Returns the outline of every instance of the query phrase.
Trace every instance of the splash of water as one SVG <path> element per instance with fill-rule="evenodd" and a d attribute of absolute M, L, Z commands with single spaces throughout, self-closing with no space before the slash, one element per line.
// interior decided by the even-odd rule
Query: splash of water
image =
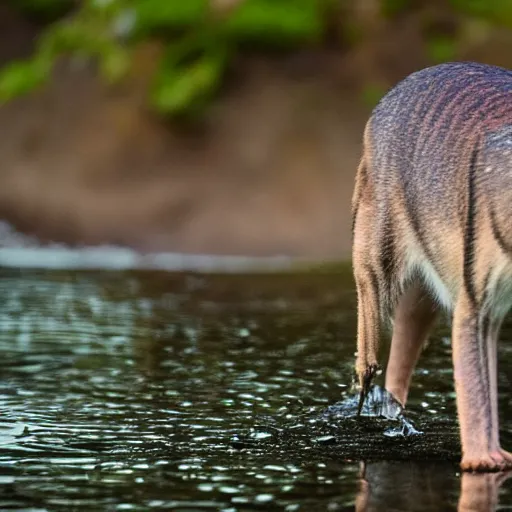
<path fill-rule="evenodd" d="M 388 437 L 393 437 L 417 435 L 422 434 L 414 426 L 404 415 L 404 410 L 401 404 L 397 401 L 393 395 L 383 388 L 377 385 L 372 385 L 362 407 L 361 416 L 385 419 L 398 422 L 400 426 L 389 428 L 383 434 Z M 324 417 L 336 418 L 338 419 L 356 417 L 358 407 L 359 393 L 343 401 L 339 402 L 328 407 L 324 413 Z"/>

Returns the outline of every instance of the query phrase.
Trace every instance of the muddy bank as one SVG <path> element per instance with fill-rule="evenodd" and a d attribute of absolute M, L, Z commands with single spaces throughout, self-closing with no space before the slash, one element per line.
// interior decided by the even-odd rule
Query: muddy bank
<path fill-rule="evenodd" d="M 262 256 L 281 255 L 319 259 L 346 258 L 350 250 L 350 199 L 359 155 L 361 134 L 370 108 L 360 100 L 360 81 L 369 77 L 387 84 L 428 63 L 418 32 L 418 20 L 409 20 L 397 26 L 380 26 L 369 43 L 351 54 L 325 49 L 277 57 L 250 56 L 234 65 L 225 88 L 209 110 L 204 120 L 195 126 L 169 125 L 147 110 L 145 95 L 158 48 L 141 48 L 130 79 L 115 89 L 103 87 L 95 78 L 93 70 L 75 62 L 60 65 L 49 88 L 0 108 L 0 155 L 0 216 L 21 231 L 36 236 L 42 243 L 61 242 L 72 245 L 121 245 L 139 250 Z M 29 52 L 38 28 L 10 18 L 3 12 L 2 23 L 11 28 L 0 33 L 0 57 L 2 62 Z M 489 38 L 463 48 L 462 56 L 506 65 L 512 44 L 510 36 L 497 32 L 491 42 Z M 14 238 L 2 244 L 16 243 Z"/>
<path fill-rule="evenodd" d="M 0 147 L 4 165 L 0 171 L 0 215 L 22 231 L 32 233 L 45 240 L 90 244 L 121 244 L 149 251 L 177 251 L 197 253 L 304 256 L 321 258 L 348 253 L 349 245 L 349 204 L 359 153 L 359 141 L 367 112 L 350 97 L 339 92 L 338 84 L 329 75 L 328 63 L 319 64 L 319 72 L 298 70 L 299 78 L 276 62 L 255 61 L 241 65 L 235 91 L 225 93 L 209 112 L 202 126 L 169 128 L 149 113 L 136 86 L 109 92 L 95 81 L 90 70 L 61 67 L 52 86 L 39 94 L 2 107 L 0 125 L 4 127 Z"/>

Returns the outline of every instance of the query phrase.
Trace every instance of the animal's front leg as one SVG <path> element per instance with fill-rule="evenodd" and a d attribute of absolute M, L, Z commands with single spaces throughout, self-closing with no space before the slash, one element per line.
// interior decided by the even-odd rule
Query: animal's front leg
<path fill-rule="evenodd" d="M 355 272 L 358 297 L 358 319 L 356 372 L 358 376 L 360 388 L 360 392 L 358 408 L 358 415 L 361 413 L 362 407 L 378 368 L 377 360 L 379 341 L 379 324 L 380 320 L 379 315 L 379 297 L 377 285 L 371 274 L 365 270 L 364 272 Z"/>
<path fill-rule="evenodd" d="M 423 346 L 437 316 L 438 310 L 437 306 L 426 292 L 421 282 L 416 282 L 405 292 L 399 300 L 395 310 L 393 333 L 389 358 L 386 373 L 385 387 L 404 407 L 407 399 L 411 377 Z"/>
<path fill-rule="evenodd" d="M 461 433 L 462 453 L 461 469 L 469 471 L 498 471 L 512 468 L 512 454 L 501 449 L 499 442 L 499 428 L 497 410 L 496 348 L 495 343 L 489 343 L 488 319 L 482 317 L 463 291 L 457 303 L 454 314 L 452 339 L 453 349 L 453 361 L 458 413 Z"/>

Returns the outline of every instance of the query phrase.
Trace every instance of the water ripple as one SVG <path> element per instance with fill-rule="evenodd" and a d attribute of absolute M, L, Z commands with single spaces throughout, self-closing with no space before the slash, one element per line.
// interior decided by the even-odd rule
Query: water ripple
<path fill-rule="evenodd" d="M 352 419 L 327 419 L 322 415 L 329 405 L 350 397 L 355 334 L 354 295 L 345 278 L 329 276 L 291 277 L 200 277 L 153 273 L 25 271 L 3 271 L 0 287 L 3 305 L 0 323 L 0 509 L 61 510 L 325 510 L 336 511 L 353 510 L 359 487 L 360 460 L 388 449 L 409 458 L 422 449 L 388 440 L 382 435 L 390 425 L 377 422 L 361 427 Z M 435 441 L 437 453 L 453 455 L 456 424 L 449 346 L 439 336 L 427 351 L 415 376 L 410 408 L 415 424 Z M 455 504 L 457 491 L 454 465 L 431 469 L 446 476 L 446 489 L 439 489 L 439 500 Z M 506 417 L 511 406 L 504 396 L 500 396 Z M 512 362 L 512 351 L 504 354 Z"/>

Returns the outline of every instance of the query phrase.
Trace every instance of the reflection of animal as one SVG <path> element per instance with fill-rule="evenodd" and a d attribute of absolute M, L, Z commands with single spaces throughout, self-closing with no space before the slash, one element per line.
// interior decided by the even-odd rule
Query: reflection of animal
<path fill-rule="evenodd" d="M 405 405 L 412 371 L 439 309 L 451 311 L 454 374 L 463 453 L 461 467 L 467 470 L 499 470 L 512 467 L 512 454 L 501 449 L 498 431 L 497 390 L 497 338 L 502 320 L 512 303 L 512 72 L 501 68 L 473 63 L 449 63 L 428 68 L 412 74 L 391 90 L 374 110 L 365 130 L 363 154 L 357 175 L 353 203 L 353 263 L 358 296 L 358 353 L 356 367 L 364 396 L 376 370 L 381 318 L 394 311 L 392 342 L 385 387 Z"/>
<path fill-rule="evenodd" d="M 355 505 L 355 512 L 374 512 L 391 509 L 395 511 L 420 512 L 455 509 L 451 503 L 455 496 L 455 488 L 457 481 L 450 464 L 436 464 L 393 462 L 382 461 L 362 464 L 358 492 Z M 500 486 L 512 476 L 510 472 L 489 474 L 464 473 L 460 481 L 460 493 L 458 501 L 457 512 L 495 512 L 498 508 Z"/>

